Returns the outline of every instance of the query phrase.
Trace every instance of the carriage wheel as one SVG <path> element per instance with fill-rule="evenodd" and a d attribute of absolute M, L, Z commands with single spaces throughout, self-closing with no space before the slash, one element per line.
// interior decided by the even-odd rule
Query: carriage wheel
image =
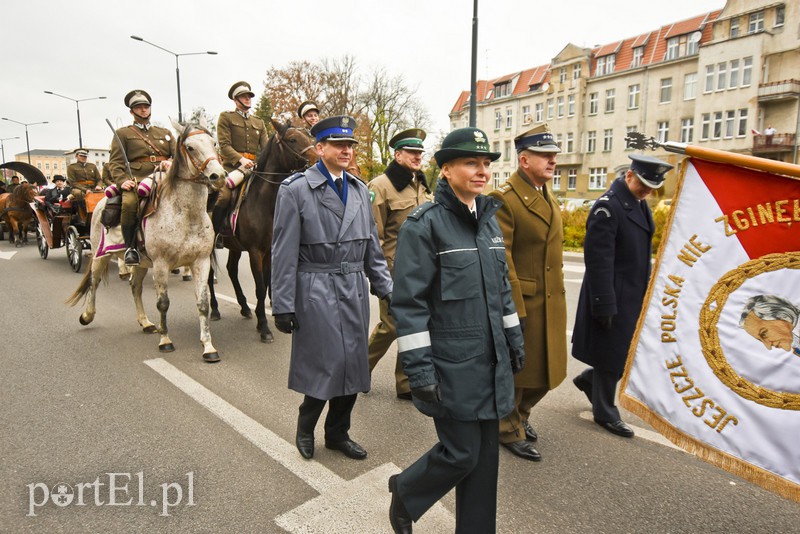
<path fill-rule="evenodd" d="M 47 259 L 49 250 L 46 239 L 41 228 L 38 223 L 36 226 L 36 233 L 37 245 L 40 256 L 43 259 Z"/>
<path fill-rule="evenodd" d="M 78 231 L 75 226 L 70 226 L 67 231 L 66 242 L 66 247 L 68 259 L 71 267 L 74 272 L 80 272 L 82 266 L 83 256 L 83 245 Z"/>

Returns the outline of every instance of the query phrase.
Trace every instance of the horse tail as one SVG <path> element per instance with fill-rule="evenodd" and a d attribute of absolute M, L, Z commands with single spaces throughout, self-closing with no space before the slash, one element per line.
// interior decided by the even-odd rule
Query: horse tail
<path fill-rule="evenodd" d="M 92 277 L 93 255 L 89 259 L 89 265 L 83 278 L 79 286 L 65 302 L 69 306 L 73 307 L 79 303 L 87 294 L 92 284 Z M 106 262 L 101 273 L 101 279 L 106 280 L 108 269 L 108 262 Z"/>

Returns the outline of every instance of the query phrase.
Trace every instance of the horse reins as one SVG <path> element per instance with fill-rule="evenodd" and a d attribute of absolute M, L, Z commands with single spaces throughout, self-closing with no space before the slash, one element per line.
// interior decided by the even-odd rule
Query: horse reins
<path fill-rule="evenodd" d="M 219 161 L 217 155 L 210 156 L 201 162 L 188 151 L 185 146 L 185 139 L 191 136 L 201 134 L 209 135 L 205 130 L 200 129 L 187 133 L 180 147 L 181 152 L 185 159 L 188 160 L 197 171 L 197 173 L 190 178 L 185 179 L 194 182 L 201 182 L 204 177 L 205 179 L 203 172 L 210 163 L 212 161 Z"/>
<path fill-rule="evenodd" d="M 266 182 L 274 185 L 278 185 L 282 183 L 282 181 L 274 181 L 264 177 L 265 176 L 282 176 L 287 177 L 296 173 L 304 171 L 310 167 L 305 156 L 305 153 L 315 148 L 313 144 L 306 147 L 299 151 L 296 151 L 291 147 L 281 142 L 282 138 L 280 134 L 276 132 L 275 137 L 276 143 L 282 150 L 284 149 L 288 151 L 299 160 L 304 160 L 306 164 L 288 172 L 280 172 L 254 171 L 251 173 Z"/>

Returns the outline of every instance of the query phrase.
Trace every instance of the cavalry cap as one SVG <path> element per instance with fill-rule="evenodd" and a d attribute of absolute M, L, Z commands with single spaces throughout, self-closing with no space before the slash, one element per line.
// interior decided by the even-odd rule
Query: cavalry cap
<path fill-rule="evenodd" d="M 405 150 L 424 152 L 423 142 L 426 137 L 426 132 L 419 128 L 412 128 L 399 132 L 390 139 L 389 144 L 394 150 L 404 149 Z"/>
<path fill-rule="evenodd" d="M 146 91 L 142 90 L 133 90 L 128 93 L 124 98 L 125 107 L 132 108 L 136 105 L 140 104 L 144 104 L 151 105 L 152 101 L 151 97 Z"/>
<path fill-rule="evenodd" d="M 306 113 L 310 111 L 317 111 L 319 114 L 319 109 L 314 101 L 308 100 L 299 105 L 298 112 L 298 117 L 303 118 Z"/>
<path fill-rule="evenodd" d="M 482 130 L 471 127 L 466 127 L 454 130 L 447 135 L 443 140 L 441 149 L 434 154 L 435 159 L 440 168 L 445 163 L 451 160 L 462 157 L 484 156 L 489 157 L 493 162 L 501 156 L 501 152 L 491 152 L 489 149 L 489 142 L 486 135 Z"/>
<path fill-rule="evenodd" d="M 315 137 L 316 142 L 329 141 L 348 141 L 356 143 L 358 142 L 353 136 L 353 132 L 356 127 L 356 122 L 354 118 L 349 116 L 333 116 L 320 121 L 312 127 L 310 133 Z"/>
<path fill-rule="evenodd" d="M 88 151 L 84 149 L 78 149 L 76 152 L 76 156 L 88 156 Z"/>
<path fill-rule="evenodd" d="M 250 84 L 245 81 L 238 81 L 231 86 L 228 92 L 228 97 L 232 100 L 244 94 L 249 94 L 252 99 L 255 95 L 251 89 Z"/>
<path fill-rule="evenodd" d="M 548 153 L 558 153 L 562 151 L 557 144 L 553 135 L 547 123 L 545 123 L 521 134 L 514 139 L 515 148 L 518 153 L 524 150 L 528 150 L 533 152 Z"/>
<path fill-rule="evenodd" d="M 650 188 L 655 189 L 661 188 L 664 184 L 665 176 L 663 175 L 674 167 L 674 166 L 654 157 L 640 154 L 632 154 L 628 156 L 632 161 L 630 168 L 643 184 Z"/>

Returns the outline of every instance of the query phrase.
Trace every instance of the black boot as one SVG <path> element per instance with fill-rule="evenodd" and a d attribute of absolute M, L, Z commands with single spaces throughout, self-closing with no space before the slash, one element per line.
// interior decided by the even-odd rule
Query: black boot
<path fill-rule="evenodd" d="M 227 207 L 219 206 L 214 206 L 211 217 L 213 227 L 215 235 L 215 247 L 219 249 L 224 248 L 221 234 L 227 213 Z"/>
<path fill-rule="evenodd" d="M 124 259 L 125 264 L 129 266 L 134 266 L 139 265 L 140 261 L 139 253 L 137 249 L 136 236 L 137 224 L 132 225 L 122 225 L 121 228 L 126 248 Z"/>

